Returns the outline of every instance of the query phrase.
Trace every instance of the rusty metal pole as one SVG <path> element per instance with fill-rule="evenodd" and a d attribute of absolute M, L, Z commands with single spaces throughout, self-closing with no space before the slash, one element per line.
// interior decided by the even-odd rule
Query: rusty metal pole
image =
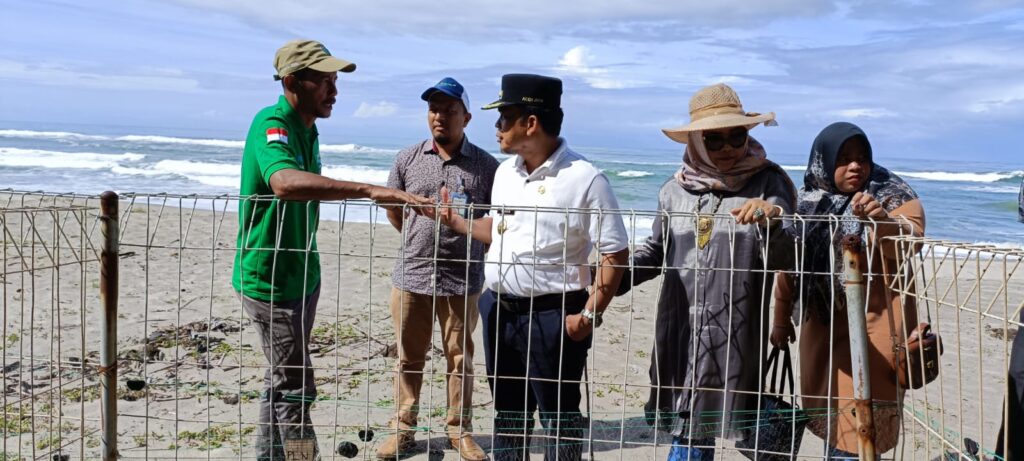
<path fill-rule="evenodd" d="M 117 312 L 119 276 L 118 272 L 119 256 L 119 228 L 118 195 L 110 190 L 100 195 L 102 246 L 101 257 L 100 292 L 103 309 L 101 336 L 100 364 L 101 396 L 102 411 L 101 415 L 102 433 L 101 443 L 102 457 L 103 461 L 114 461 L 118 458 L 117 449 Z"/>
<path fill-rule="evenodd" d="M 847 312 L 854 391 L 855 414 L 857 423 L 859 456 L 860 461 L 872 461 L 876 460 L 875 445 L 875 430 L 874 426 L 868 357 L 868 340 L 866 328 L 866 280 L 861 269 L 861 239 L 855 235 L 850 235 L 843 238 L 842 242 L 845 283 L 845 293 L 847 301 Z"/>

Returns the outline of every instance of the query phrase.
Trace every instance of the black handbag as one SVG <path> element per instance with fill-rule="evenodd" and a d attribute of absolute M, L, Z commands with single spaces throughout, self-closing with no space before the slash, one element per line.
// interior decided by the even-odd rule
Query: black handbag
<path fill-rule="evenodd" d="M 780 349 L 774 346 L 768 358 L 765 373 L 768 390 L 761 397 L 760 411 L 750 424 L 748 438 L 737 441 L 736 446 L 746 458 L 756 461 L 778 461 L 794 459 L 799 451 L 804 431 L 808 418 L 803 410 L 794 403 L 787 402 L 783 398 L 786 394 L 786 384 L 788 380 L 790 392 L 795 391 L 792 365 L 789 348 L 782 349 L 781 366 L 779 361 Z M 776 383 L 778 383 L 778 393 L 776 393 Z M 780 377 L 778 372 L 780 368 L 782 372 Z M 771 379 L 767 379 L 770 371 Z"/>

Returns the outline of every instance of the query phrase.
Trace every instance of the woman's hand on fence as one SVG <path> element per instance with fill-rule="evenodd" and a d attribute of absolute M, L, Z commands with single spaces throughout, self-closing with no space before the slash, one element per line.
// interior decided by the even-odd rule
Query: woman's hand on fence
<path fill-rule="evenodd" d="M 858 191 L 851 200 L 851 207 L 854 214 L 861 218 L 868 218 L 877 220 L 890 218 L 888 213 L 879 201 L 876 200 L 872 195 Z"/>
<path fill-rule="evenodd" d="M 591 333 L 593 328 L 590 322 L 580 314 L 566 315 L 566 332 L 571 339 L 578 342 L 584 340 Z"/>
<path fill-rule="evenodd" d="M 748 224 L 757 223 L 761 225 L 767 224 L 768 220 L 778 216 L 779 209 L 767 201 L 760 199 L 752 198 L 739 207 L 732 210 L 730 212 L 739 224 Z"/>
<path fill-rule="evenodd" d="M 788 344 L 795 342 L 796 339 L 795 328 L 791 321 L 781 324 L 774 324 L 770 336 L 770 342 L 773 346 L 784 349 L 788 348 Z"/>

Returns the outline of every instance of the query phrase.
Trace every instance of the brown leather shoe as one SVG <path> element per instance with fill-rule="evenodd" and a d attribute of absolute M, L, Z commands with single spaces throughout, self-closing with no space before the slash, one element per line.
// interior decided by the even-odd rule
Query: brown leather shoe
<path fill-rule="evenodd" d="M 376 454 L 378 459 L 385 460 L 393 460 L 399 458 L 400 455 L 408 455 L 415 444 L 414 433 L 410 431 L 400 431 L 386 438 L 378 448 Z"/>
<path fill-rule="evenodd" d="M 468 461 L 484 461 L 488 459 L 486 454 L 482 448 L 473 440 L 470 434 L 464 434 L 461 436 L 456 436 L 450 437 L 451 446 L 459 452 L 461 459 Z"/>

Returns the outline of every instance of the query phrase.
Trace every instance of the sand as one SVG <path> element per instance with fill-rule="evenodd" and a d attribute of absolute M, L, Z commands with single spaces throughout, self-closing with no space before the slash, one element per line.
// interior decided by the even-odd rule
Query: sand
<path fill-rule="evenodd" d="M 236 201 L 149 197 L 122 202 L 118 324 L 119 388 L 118 447 L 124 459 L 251 459 L 264 362 L 257 337 L 229 284 L 237 225 Z M 6 459 L 49 457 L 58 450 L 72 459 L 99 457 L 101 409 L 96 378 L 100 343 L 99 269 L 92 246 L 100 243 L 94 198 L 0 195 L 4 233 L 4 438 Z M 312 343 L 319 395 L 312 416 L 325 460 L 342 441 L 356 444 L 359 458 L 370 458 L 385 435 L 394 408 L 392 359 L 387 348 L 395 341 L 388 308 L 390 277 L 401 236 L 387 224 L 367 224 L 375 210 L 362 203 L 324 204 L 318 238 L 323 267 L 321 296 Z M 1008 349 L 1003 304 L 988 317 L 967 311 L 995 299 L 1015 310 L 1024 298 L 1024 270 L 1016 270 L 1002 290 L 1003 273 L 986 272 L 979 291 L 970 286 L 979 277 L 972 259 L 969 272 L 956 271 L 964 259 L 942 261 L 937 255 L 933 281 L 941 306 L 932 304 L 933 321 L 946 343 L 941 379 L 907 396 L 908 411 L 919 415 L 957 445 L 961 437 L 971 437 L 991 449 L 998 428 Z M 665 459 L 669 438 L 646 425 L 642 410 L 650 385 L 648 374 L 658 279 L 613 302 L 590 352 L 588 393 L 596 459 Z M 444 362 L 436 323 L 434 345 L 427 362 L 418 444 L 410 459 L 459 459 L 456 452 L 447 448 L 444 433 Z M 473 359 L 478 373 L 474 383 L 474 423 L 477 441 L 486 449 L 491 446 L 491 401 L 481 352 Z M 937 440 L 908 418 L 900 457 L 933 459 L 942 453 Z M 800 455 L 820 456 L 822 441 L 807 432 Z M 744 459 L 728 441 L 718 440 L 724 459 Z M 361 442 L 359 430 L 372 429 L 373 439 Z M 482 352 L 480 328 L 473 335 Z M 997 260 L 1013 268 L 1016 259 Z"/>

